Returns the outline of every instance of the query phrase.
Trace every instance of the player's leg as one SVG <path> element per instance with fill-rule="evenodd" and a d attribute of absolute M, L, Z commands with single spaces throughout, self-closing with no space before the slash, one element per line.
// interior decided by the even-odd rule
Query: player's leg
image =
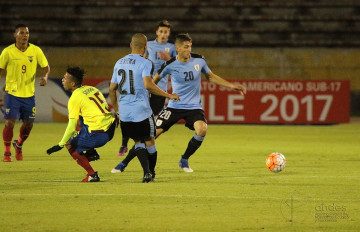
<path fill-rule="evenodd" d="M 10 152 L 11 147 L 11 143 L 13 136 L 13 130 L 15 123 L 15 119 L 5 119 L 5 125 L 3 131 L 4 151 L 4 156 L 3 161 L 6 162 L 10 162 L 12 161 L 11 154 L 11 150 Z"/>
<path fill-rule="evenodd" d="M 7 93 L 6 92 L 5 98 L 5 102 L 4 107 L 5 111 L 4 113 L 5 123 L 3 131 L 4 151 L 4 156 L 3 161 L 6 162 L 10 162 L 12 161 L 10 148 L 11 150 L 11 143 L 13 136 L 13 129 L 15 124 L 16 118 L 18 118 L 19 111 L 21 106 L 19 100 L 18 102 L 18 98 Z"/>
<path fill-rule="evenodd" d="M 123 137 L 122 140 L 122 144 L 117 154 L 119 156 L 124 156 L 124 155 L 128 150 L 128 149 L 127 145 L 130 138 L 128 137 Z"/>
<path fill-rule="evenodd" d="M 188 116 L 186 118 L 186 126 L 190 129 L 195 130 L 195 134 L 190 140 L 186 149 L 184 153 L 181 157 L 181 159 L 179 163 L 179 167 L 183 169 L 186 172 L 193 172 L 189 165 L 188 160 L 196 151 L 201 145 L 204 139 L 207 132 L 207 126 L 206 119 L 202 110 L 195 110 L 191 112 L 190 112 Z M 193 123 L 192 125 L 190 124 Z"/>
<path fill-rule="evenodd" d="M 16 159 L 19 160 L 23 160 L 22 147 L 23 144 L 27 138 L 28 138 L 33 127 L 33 123 L 35 119 L 36 111 L 35 102 L 35 98 L 34 96 L 32 97 L 19 99 L 20 104 L 21 102 L 20 113 L 20 119 L 22 119 L 23 123 L 20 129 L 20 133 L 18 139 L 19 140 L 14 140 L 12 143 L 14 147 L 15 151 Z"/>
<path fill-rule="evenodd" d="M 147 183 L 151 181 L 152 180 L 152 176 L 149 167 L 149 161 L 148 152 L 147 152 L 145 143 L 139 141 L 135 141 L 135 146 L 134 144 L 135 149 L 134 152 L 139 160 L 141 165 L 142 166 L 144 175 L 143 176 L 143 183 Z"/>
<path fill-rule="evenodd" d="M 153 180 L 154 180 L 156 175 L 155 170 L 156 165 L 157 161 L 157 151 L 155 143 L 155 137 L 152 137 L 152 138 L 146 141 L 145 142 L 147 151 L 149 155 L 148 157 L 149 161 L 149 169 L 152 175 Z"/>

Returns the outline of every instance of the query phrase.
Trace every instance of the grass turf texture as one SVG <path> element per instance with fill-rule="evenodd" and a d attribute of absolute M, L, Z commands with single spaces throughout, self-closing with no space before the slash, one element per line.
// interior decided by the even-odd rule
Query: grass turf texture
<path fill-rule="evenodd" d="M 101 183 L 80 183 L 81 179 L 85 177 L 85 173 L 64 149 L 49 156 L 45 153 L 46 149 L 56 144 L 61 138 L 67 124 L 55 124 L 37 123 L 23 147 L 24 162 L 0 163 L 0 231 L 180 231 L 360 231 L 360 179 L 359 157 L 360 123 L 325 126 L 276 126 L 254 125 L 209 125 L 208 134 L 202 146 L 189 161 L 195 173 L 185 173 L 177 166 L 181 155 L 193 133 L 182 125 L 177 125 L 157 139 L 158 161 L 156 183 L 141 184 L 142 170 L 137 159 L 130 163 L 124 173 L 113 174 L 109 171 L 123 158 L 116 155 L 121 142 L 120 130 L 117 130 L 114 139 L 103 148 L 98 149 L 101 159 L 91 164 L 98 171 L 101 179 Z M 284 171 L 279 173 L 272 173 L 264 166 L 267 154 L 274 151 L 281 152 L 287 157 L 287 165 Z M 18 136 L 19 122 L 14 131 L 14 139 Z"/>

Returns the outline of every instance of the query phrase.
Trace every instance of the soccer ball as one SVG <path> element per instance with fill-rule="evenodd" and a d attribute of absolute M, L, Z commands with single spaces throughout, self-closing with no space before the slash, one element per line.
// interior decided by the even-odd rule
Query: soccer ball
<path fill-rule="evenodd" d="M 286 159 L 284 155 L 280 153 L 276 152 L 272 152 L 274 153 L 270 153 L 266 159 L 266 165 L 269 170 L 276 173 L 281 171 L 285 168 L 286 164 Z"/>

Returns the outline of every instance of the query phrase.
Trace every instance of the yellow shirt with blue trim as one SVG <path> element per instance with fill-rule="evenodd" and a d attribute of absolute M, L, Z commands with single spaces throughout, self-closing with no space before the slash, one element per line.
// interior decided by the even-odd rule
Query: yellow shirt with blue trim
<path fill-rule="evenodd" d="M 30 97 L 34 96 L 35 90 L 35 85 L 34 87 L 37 65 L 39 64 L 43 68 L 48 67 L 48 62 L 46 58 L 41 49 L 37 46 L 29 43 L 28 48 L 23 52 L 20 50 L 13 44 L 5 48 L 2 52 L 0 58 L 0 69 L 6 69 L 7 73 L 6 78 L 6 84 L 5 89 L 8 93 L 17 97 Z"/>
<path fill-rule="evenodd" d="M 79 119 L 79 116 L 83 116 L 84 124 L 88 125 L 89 132 L 102 131 L 107 131 L 115 119 L 112 115 L 111 111 L 103 95 L 97 88 L 90 86 L 82 86 L 73 91 L 68 103 L 69 119 Z"/>

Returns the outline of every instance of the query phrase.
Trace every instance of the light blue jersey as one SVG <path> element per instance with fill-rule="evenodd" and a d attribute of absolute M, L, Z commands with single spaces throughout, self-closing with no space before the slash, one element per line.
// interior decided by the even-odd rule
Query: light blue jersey
<path fill-rule="evenodd" d="M 152 111 L 150 107 L 149 100 L 149 94 L 144 85 L 143 78 L 147 76 L 152 77 L 153 71 L 153 63 L 148 59 L 140 55 L 136 54 L 129 54 L 116 62 L 113 73 L 111 83 L 115 83 L 118 84 L 120 92 L 119 105 L 119 112 L 120 120 L 126 122 L 139 122 L 144 120 L 148 118 L 152 115 Z"/>
<path fill-rule="evenodd" d="M 155 40 L 153 41 L 148 41 L 147 44 L 147 49 L 145 54 L 149 56 L 148 57 L 155 65 L 155 69 L 154 75 L 161 67 L 161 66 L 165 61 L 158 57 L 158 52 L 160 51 L 164 51 L 168 53 L 171 57 L 175 57 L 177 54 L 174 44 L 168 42 L 166 43 L 159 43 Z M 159 88 L 166 92 L 167 91 L 168 77 L 163 77 L 160 82 L 157 84 Z"/>
<path fill-rule="evenodd" d="M 166 77 L 169 73 L 171 76 L 171 81 L 173 92 L 178 94 L 181 100 L 176 102 L 172 101 L 169 101 L 168 107 L 178 109 L 202 109 L 200 94 L 201 84 L 201 73 L 207 74 L 211 71 L 202 55 L 192 54 L 188 62 L 184 63 L 181 62 L 174 57 L 162 65 L 161 69 L 158 72 L 159 76 L 162 78 Z"/>

